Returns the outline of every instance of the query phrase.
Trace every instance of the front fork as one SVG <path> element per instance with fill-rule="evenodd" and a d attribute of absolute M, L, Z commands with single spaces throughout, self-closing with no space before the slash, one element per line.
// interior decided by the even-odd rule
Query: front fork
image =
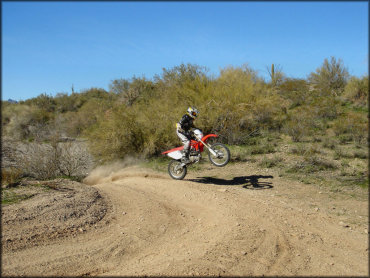
<path fill-rule="evenodd" d="M 204 146 L 206 146 L 212 155 L 217 157 L 219 155 L 214 151 L 212 150 L 211 146 L 206 143 L 202 140 L 198 138 L 199 141 L 203 143 Z"/>

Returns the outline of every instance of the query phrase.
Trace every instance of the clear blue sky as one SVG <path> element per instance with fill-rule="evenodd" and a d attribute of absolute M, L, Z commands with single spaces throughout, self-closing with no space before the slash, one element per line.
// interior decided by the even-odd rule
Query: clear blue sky
<path fill-rule="evenodd" d="M 368 2 L 351 2 L 346 2 L 2 2 L 2 99 L 24 100 L 45 93 L 53 95 L 59 92 L 71 93 L 72 83 L 76 92 L 96 86 L 107 90 L 112 80 L 120 78 L 130 78 L 134 76 L 144 76 L 150 80 L 156 74 L 162 74 L 162 68 L 171 68 L 182 63 L 191 63 L 206 67 L 217 76 L 220 70 L 229 65 L 240 66 L 246 63 L 267 79 L 266 67 L 272 63 L 280 65 L 288 77 L 305 78 L 331 56 L 342 59 L 351 75 L 362 76 L 368 73 Z"/>

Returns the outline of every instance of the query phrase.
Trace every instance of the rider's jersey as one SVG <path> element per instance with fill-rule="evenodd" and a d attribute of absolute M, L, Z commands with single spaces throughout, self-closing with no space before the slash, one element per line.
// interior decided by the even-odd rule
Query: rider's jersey
<path fill-rule="evenodd" d="M 186 113 L 176 125 L 178 131 L 182 133 L 184 133 L 179 130 L 180 127 L 185 133 L 188 133 L 190 129 L 194 127 L 193 122 L 193 118 L 192 118 L 188 115 Z"/>

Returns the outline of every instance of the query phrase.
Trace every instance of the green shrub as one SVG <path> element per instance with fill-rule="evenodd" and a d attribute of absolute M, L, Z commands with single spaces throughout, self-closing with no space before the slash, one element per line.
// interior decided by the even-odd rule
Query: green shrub
<path fill-rule="evenodd" d="M 305 156 L 303 161 L 299 161 L 294 165 L 287 170 L 288 173 L 293 173 L 297 172 L 306 173 L 312 173 L 325 170 L 332 170 L 337 168 L 337 166 L 332 162 L 316 156 L 314 156 L 308 155 L 310 156 Z"/>
<path fill-rule="evenodd" d="M 1 193 L 2 196 L 1 197 L 2 205 L 6 205 L 13 204 L 20 202 L 20 201 L 28 199 L 34 196 L 34 194 L 19 194 L 15 192 L 11 189 L 3 189 Z"/>
<path fill-rule="evenodd" d="M 9 167 L 11 168 L 2 168 L 1 171 L 1 180 L 2 186 L 4 186 L 16 183 L 17 182 L 21 179 L 22 175 L 22 171 L 20 169 L 13 167 Z"/>
<path fill-rule="evenodd" d="M 330 61 L 326 58 L 321 66 L 314 72 L 309 75 L 308 79 L 315 87 L 318 90 L 324 95 L 339 95 L 343 91 L 346 84 L 349 78 L 349 74 L 347 68 L 343 65 L 343 61 L 340 59 L 337 60 L 335 57 L 331 57 Z"/>
<path fill-rule="evenodd" d="M 341 144 L 345 144 L 353 141 L 353 135 L 351 134 L 340 134 L 338 137 L 339 143 Z"/>
<path fill-rule="evenodd" d="M 316 125 L 314 117 L 309 107 L 305 106 L 306 107 L 298 107 L 290 112 L 289 116 L 283 127 L 283 131 L 290 136 L 294 142 L 301 142 L 304 137 L 312 134 Z"/>
<path fill-rule="evenodd" d="M 345 152 L 342 148 L 338 147 L 335 148 L 334 157 L 332 157 L 336 160 L 338 160 L 342 158 L 353 158 L 353 155 L 351 153 L 347 152 Z"/>
<path fill-rule="evenodd" d="M 242 146 L 229 146 L 231 154 L 231 161 L 240 162 L 245 162 L 250 160 L 250 153 L 248 147 Z"/>
<path fill-rule="evenodd" d="M 323 139 L 322 146 L 325 148 L 332 149 L 332 150 L 336 148 L 337 143 L 335 139 L 326 137 Z"/>
<path fill-rule="evenodd" d="M 347 84 L 344 89 L 343 96 L 344 99 L 349 102 L 354 104 L 359 107 L 366 107 L 368 103 L 369 84 L 369 80 L 368 76 L 364 76 L 366 77 L 359 78 L 355 77 L 351 77 L 351 78 Z"/>
<path fill-rule="evenodd" d="M 263 158 L 258 165 L 265 168 L 270 168 L 278 166 L 283 159 L 281 157 L 275 156 L 271 158 L 263 157 Z"/>
<path fill-rule="evenodd" d="M 251 146 L 250 150 L 249 148 L 249 153 L 252 155 L 265 154 L 272 153 L 276 152 L 275 147 L 271 144 L 259 144 L 257 145 Z"/>
<path fill-rule="evenodd" d="M 354 158 L 367 159 L 368 157 L 368 152 L 364 151 L 355 151 L 353 155 Z"/>
<path fill-rule="evenodd" d="M 318 148 L 318 146 L 314 145 L 298 144 L 300 145 L 293 146 L 290 151 L 292 154 L 303 155 L 303 156 L 306 155 L 320 154 L 321 152 Z"/>
<path fill-rule="evenodd" d="M 339 100 L 335 97 L 331 95 L 327 95 L 329 96 L 313 96 L 310 101 L 309 104 L 309 108 L 315 120 L 315 126 L 318 127 L 324 123 L 323 121 L 328 120 L 332 120 L 337 118 L 339 114 L 339 108 L 340 104 Z"/>
<path fill-rule="evenodd" d="M 342 143 L 348 142 L 353 140 L 357 143 L 361 143 L 367 138 L 368 130 L 368 122 L 365 116 L 359 113 L 352 112 L 348 112 L 345 116 L 337 119 L 333 124 L 333 129 L 335 133 L 339 138 Z"/>

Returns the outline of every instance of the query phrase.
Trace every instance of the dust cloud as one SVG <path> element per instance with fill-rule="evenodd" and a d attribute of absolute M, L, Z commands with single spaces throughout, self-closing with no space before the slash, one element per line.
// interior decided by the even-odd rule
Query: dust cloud
<path fill-rule="evenodd" d="M 111 182 L 126 176 L 127 172 L 126 173 L 125 168 L 137 165 L 143 161 L 137 158 L 127 157 L 123 160 L 117 161 L 104 165 L 99 166 L 92 170 L 91 172 L 82 182 L 89 185 L 94 185 L 102 183 Z"/>

